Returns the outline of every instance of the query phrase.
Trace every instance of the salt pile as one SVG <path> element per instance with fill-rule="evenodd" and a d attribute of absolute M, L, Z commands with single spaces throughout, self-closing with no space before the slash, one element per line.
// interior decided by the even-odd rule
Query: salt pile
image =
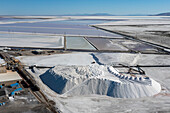
<path fill-rule="evenodd" d="M 40 77 L 45 84 L 49 87 L 56 92 L 60 94 L 62 94 L 71 89 L 72 87 L 81 83 L 87 79 L 91 77 L 97 76 L 101 76 L 103 73 L 101 68 L 104 66 L 96 66 L 90 65 L 92 66 L 57 66 L 48 70 L 44 74 L 40 75 Z"/>
<path fill-rule="evenodd" d="M 54 91 L 59 94 L 63 94 L 68 96 L 83 95 L 90 95 L 94 94 L 105 95 L 118 98 L 136 98 L 148 96 L 152 96 L 159 93 L 161 91 L 161 87 L 159 83 L 148 77 L 147 78 L 143 77 L 134 77 L 122 75 L 118 74 L 120 73 L 112 67 L 110 66 L 92 65 L 84 66 L 80 66 L 76 65 L 72 66 L 65 66 L 59 65 L 46 71 L 45 73 L 40 75 L 40 77 L 45 84 Z"/>

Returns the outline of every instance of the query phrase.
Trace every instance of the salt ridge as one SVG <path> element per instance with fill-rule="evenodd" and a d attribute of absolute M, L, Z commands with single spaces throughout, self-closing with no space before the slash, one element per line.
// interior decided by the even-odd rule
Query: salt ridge
<path fill-rule="evenodd" d="M 159 93 L 161 91 L 161 87 L 159 83 L 148 77 L 149 78 L 141 77 L 136 77 L 136 78 L 123 75 L 120 75 L 118 71 L 112 67 L 110 66 L 93 65 L 83 66 L 62 66 L 60 65 L 50 69 L 43 74 L 40 75 L 40 77 L 45 84 L 53 90 L 58 93 L 61 94 L 68 96 L 83 95 L 90 95 L 92 94 L 105 95 L 117 98 L 136 98 L 148 96 L 152 96 Z"/>

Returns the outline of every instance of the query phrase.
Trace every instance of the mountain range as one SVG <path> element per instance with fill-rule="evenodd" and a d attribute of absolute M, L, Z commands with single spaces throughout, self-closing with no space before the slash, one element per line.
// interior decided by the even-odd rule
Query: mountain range
<path fill-rule="evenodd" d="M 136 14 L 122 15 L 115 15 L 117 14 L 113 15 L 115 14 L 103 13 L 98 13 L 90 14 L 86 13 L 88 14 L 72 14 L 60 15 L 61 16 L 147 16 L 147 14 Z"/>
<path fill-rule="evenodd" d="M 154 15 L 152 16 L 170 16 L 170 12 L 165 12 L 167 13 L 162 13 Z"/>
<path fill-rule="evenodd" d="M 148 15 L 150 14 L 133 14 L 121 15 L 117 15 L 106 13 L 101 13 L 87 14 L 73 14 L 69 15 L 71 14 L 67 15 L 60 15 L 63 16 L 170 16 L 170 12 L 166 12 L 168 13 L 153 14 Z"/>

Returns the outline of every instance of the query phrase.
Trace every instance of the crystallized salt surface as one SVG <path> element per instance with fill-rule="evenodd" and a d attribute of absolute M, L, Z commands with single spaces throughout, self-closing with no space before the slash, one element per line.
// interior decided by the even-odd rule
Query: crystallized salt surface
<path fill-rule="evenodd" d="M 88 53 L 78 52 L 74 52 L 72 53 L 68 53 L 51 55 L 39 56 L 22 56 L 16 57 L 20 60 L 26 65 L 32 65 L 43 66 L 47 66 L 51 67 L 57 65 L 89 65 L 93 62 L 95 62 L 100 65 L 116 65 L 120 64 L 131 65 L 151 65 L 149 64 L 156 65 L 169 65 L 170 61 L 170 59 L 169 55 L 153 55 L 141 54 L 115 53 L 117 54 L 109 53 Z M 166 61 L 163 60 L 166 59 Z"/>
<path fill-rule="evenodd" d="M 63 66 L 59 65 L 61 66 L 55 66 L 55 67 L 48 70 L 44 73 L 40 75 L 41 80 L 50 88 L 57 93 L 69 96 L 82 95 L 90 95 L 94 94 L 105 95 L 118 98 L 136 98 L 148 96 L 152 96 L 160 92 L 161 91 L 161 87 L 159 83 L 150 78 L 145 80 L 144 76 L 142 79 L 136 78 L 132 78 L 124 75 L 120 75 L 118 71 L 112 67 L 110 66 L 91 65 L 87 66 Z"/>
<path fill-rule="evenodd" d="M 93 95 L 91 94 L 105 95 L 118 98 L 136 98 L 140 97 L 151 96 L 159 93 L 161 89 L 160 84 L 155 81 L 151 78 L 147 79 L 143 76 L 132 77 L 131 75 L 123 75 L 119 74 L 119 71 L 110 66 L 117 62 L 125 64 L 134 65 L 139 64 L 144 59 L 152 57 L 147 55 L 146 56 L 139 54 L 140 55 L 130 54 L 122 54 L 100 53 L 82 53 L 81 52 L 77 53 L 57 54 L 56 55 L 29 57 L 19 57 L 20 60 L 26 64 L 30 65 L 37 64 L 35 65 L 49 66 L 54 68 L 43 71 L 38 70 L 34 69 L 33 72 L 40 77 L 44 84 L 45 84 L 51 89 L 57 93 L 63 95 L 69 96 L 82 95 Z M 157 64 L 157 62 L 153 62 L 153 64 Z M 156 57 L 161 57 L 160 55 Z M 91 62 L 96 62 L 94 64 Z"/>
<path fill-rule="evenodd" d="M 98 76 L 104 75 L 103 74 L 103 72 L 101 68 L 104 66 L 100 66 L 94 65 L 96 66 L 90 65 L 92 66 L 57 66 L 48 70 L 44 74 L 40 75 L 40 77 L 44 83 L 57 93 L 62 94 L 64 93 L 74 86 L 79 84 L 83 82 L 85 80 L 91 77 Z"/>
<path fill-rule="evenodd" d="M 93 62 L 95 61 L 91 55 L 88 54 L 90 53 L 83 53 L 79 52 L 81 53 L 71 53 L 63 54 L 59 54 L 44 56 L 22 56 L 17 58 L 20 59 L 24 64 L 29 65 L 47 66 L 63 65 L 89 65 Z"/>
<path fill-rule="evenodd" d="M 0 41 L 1 39 L 0 44 L 1 46 L 5 46 L 22 47 L 33 47 L 50 48 L 63 48 L 64 46 L 64 37 L 60 36 L 50 36 L 34 35 L 19 34 L 5 33 L 1 33 L 0 36 Z"/>

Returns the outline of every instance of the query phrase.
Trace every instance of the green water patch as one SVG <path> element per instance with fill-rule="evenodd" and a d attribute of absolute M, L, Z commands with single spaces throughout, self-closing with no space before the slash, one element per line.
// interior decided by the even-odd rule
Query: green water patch
<path fill-rule="evenodd" d="M 66 48 L 69 49 L 78 49 L 93 50 L 97 50 L 83 37 L 66 37 Z"/>

